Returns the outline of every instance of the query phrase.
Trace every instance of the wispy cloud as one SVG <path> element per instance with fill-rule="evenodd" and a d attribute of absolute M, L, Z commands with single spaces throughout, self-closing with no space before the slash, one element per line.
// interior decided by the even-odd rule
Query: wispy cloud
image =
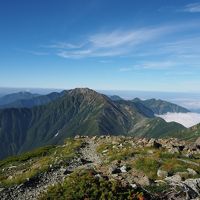
<path fill-rule="evenodd" d="M 117 47 L 126 45 L 127 46 L 131 46 L 135 45 L 154 39 L 167 31 L 168 27 L 157 27 L 155 28 L 145 28 L 137 30 L 127 30 L 129 31 L 116 30 L 112 32 L 104 33 L 97 34 L 90 37 L 89 40 L 93 45 L 94 47 L 99 48 L 106 48 Z"/>
<path fill-rule="evenodd" d="M 79 44 L 75 44 L 64 42 L 57 42 L 54 44 L 44 46 L 45 48 L 49 48 L 57 50 L 56 55 L 66 58 L 73 58 L 100 57 L 105 57 L 120 56 L 127 55 L 134 52 L 135 49 L 140 45 L 151 42 L 158 39 L 162 36 L 174 31 L 178 28 L 175 26 L 164 26 L 160 27 L 153 27 L 137 29 L 129 30 L 114 30 L 110 32 L 106 32 L 89 35 L 84 41 Z"/>
<path fill-rule="evenodd" d="M 121 49 L 113 49 L 112 51 L 108 50 L 97 49 L 91 48 L 87 48 L 89 49 L 84 49 L 73 51 L 61 50 L 57 53 L 55 54 L 57 55 L 64 58 L 71 58 L 76 59 L 92 57 L 106 57 L 119 56 L 124 54 L 125 52 L 125 50 Z"/>
<path fill-rule="evenodd" d="M 112 63 L 114 61 L 112 60 L 99 60 L 100 63 L 104 63 L 107 64 L 108 63 Z"/>
<path fill-rule="evenodd" d="M 63 41 L 52 43 L 48 45 L 42 45 L 41 47 L 49 50 L 53 54 L 63 58 L 74 59 L 97 57 L 102 58 L 117 57 L 138 57 L 142 55 L 147 57 L 151 55 L 171 54 L 185 56 L 193 56 L 195 51 L 199 51 L 199 45 L 197 45 L 197 41 L 193 39 L 186 41 L 181 41 L 177 42 L 177 38 L 171 41 L 171 39 L 168 43 L 166 38 L 170 38 L 174 34 L 181 33 L 190 30 L 191 28 L 195 28 L 199 26 L 199 23 L 195 22 L 183 23 L 159 26 L 155 27 L 148 27 L 133 29 L 125 30 L 121 29 L 117 29 L 110 31 L 106 31 L 94 34 L 89 34 L 83 39 L 77 38 L 77 42 L 73 43 L 69 41 Z M 162 64 L 162 68 L 167 68 L 172 65 L 174 61 L 169 61 L 162 63 L 143 63 L 142 68 L 150 68 L 160 68 L 161 64 Z M 162 43 L 163 40 L 166 43 Z"/>
<path fill-rule="evenodd" d="M 149 62 L 145 62 L 141 64 L 135 66 L 138 68 L 149 69 L 165 69 L 173 67 L 177 65 L 177 63 L 172 61 L 156 61 L 152 62 L 153 61 Z"/>
<path fill-rule="evenodd" d="M 133 70 L 134 68 L 129 67 L 131 68 L 128 67 L 122 67 L 124 68 L 120 68 L 119 71 L 122 72 L 128 72 Z"/>
<path fill-rule="evenodd" d="M 147 61 L 133 65 L 132 67 L 125 67 L 119 68 L 119 71 L 122 72 L 128 72 L 138 70 L 144 69 L 147 70 L 160 70 L 171 69 L 179 64 L 179 63 L 171 61 L 161 60 L 163 61 L 149 61 L 149 62 Z"/>
<path fill-rule="evenodd" d="M 195 3 L 188 4 L 181 10 L 185 12 L 196 13 L 200 12 L 200 2 Z"/>
<path fill-rule="evenodd" d="M 42 48 L 46 48 L 59 49 L 78 49 L 84 46 L 84 44 L 74 44 L 66 42 L 57 42 L 47 45 L 41 45 Z"/>

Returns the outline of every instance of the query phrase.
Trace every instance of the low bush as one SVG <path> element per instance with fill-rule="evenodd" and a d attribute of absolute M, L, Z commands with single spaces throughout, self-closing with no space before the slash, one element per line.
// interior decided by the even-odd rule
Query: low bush
<path fill-rule="evenodd" d="M 130 187 L 125 187 L 121 185 L 121 183 L 114 180 L 111 181 L 104 178 L 95 176 L 95 172 L 92 170 L 87 169 L 89 170 L 85 170 L 77 171 L 73 173 L 68 177 L 66 179 L 63 184 L 59 184 L 55 186 L 49 188 L 47 192 L 40 197 L 40 200 L 66 200 L 64 199 L 73 200 L 98 200 L 96 199 L 103 200 L 135 200 L 139 199 L 140 200 L 144 199 L 144 195 L 143 195 L 142 191 L 135 191 Z"/>

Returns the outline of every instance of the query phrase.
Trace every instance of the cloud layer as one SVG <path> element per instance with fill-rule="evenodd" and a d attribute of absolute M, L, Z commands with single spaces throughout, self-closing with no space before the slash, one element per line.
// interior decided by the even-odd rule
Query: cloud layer
<path fill-rule="evenodd" d="M 200 114 L 196 113 L 167 113 L 163 115 L 157 115 L 157 116 L 162 118 L 167 122 L 176 122 L 181 124 L 188 128 L 197 124 L 200 123 Z"/>

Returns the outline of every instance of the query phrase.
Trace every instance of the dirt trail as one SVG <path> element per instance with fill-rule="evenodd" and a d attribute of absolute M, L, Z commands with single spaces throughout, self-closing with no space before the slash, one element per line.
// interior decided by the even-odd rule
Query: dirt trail
<path fill-rule="evenodd" d="M 81 151 L 83 158 L 91 162 L 91 165 L 98 165 L 102 163 L 102 161 L 100 157 L 97 153 L 96 149 L 97 147 L 96 143 L 92 140 L 89 140 L 85 143 L 87 143 L 86 147 L 82 149 L 81 150 Z"/>
<path fill-rule="evenodd" d="M 99 164 L 101 164 L 101 160 L 96 151 L 96 145 L 94 141 L 90 139 L 86 140 L 86 145 L 79 150 L 79 156 L 78 156 L 72 160 L 68 166 L 68 167 L 61 166 L 60 168 L 54 169 L 51 171 L 46 172 L 40 175 L 36 178 L 32 180 L 27 181 L 25 184 L 23 184 L 16 186 L 11 187 L 0 192 L 0 199 L 3 200 L 36 200 L 41 193 L 47 190 L 48 187 L 64 180 L 64 179 L 68 174 L 68 172 L 71 172 L 78 168 L 82 168 L 86 167 L 87 168 L 94 167 Z"/>

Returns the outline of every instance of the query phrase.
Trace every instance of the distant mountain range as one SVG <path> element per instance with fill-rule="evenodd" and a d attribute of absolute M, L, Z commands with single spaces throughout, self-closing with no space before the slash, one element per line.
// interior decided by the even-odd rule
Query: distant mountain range
<path fill-rule="evenodd" d="M 154 100 L 144 101 L 137 99 L 130 101 L 115 97 L 108 97 L 87 88 L 78 88 L 73 90 L 64 91 L 60 93 L 52 93 L 48 95 L 33 95 L 32 97 L 25 99 L 14 99 L 15 101 L 4 104 L 4 108 L 0 109 L 0 158 L 4 158 L 8 156 L 18 154 L 22 152 L 30 150 L 40 146 L 62 143 L 66 137 L 72 137 L 78 134 L 81 135 L 100 135 L 104 134 L 117 135 L 129 135 L 143 137 L 165 137 L 176 132 L 186 130 L 186 128 L 179 124 L 174 122 L 168 123 L 162 119 L 154 116 L 154 114 L 182 110 L 186 112 L 187 110 L 174 104 L 158 100 Z M 158 110 L 154 109 L 157 104 Z"/>
<path fill-rule="evenodd" d="M 135 102 L 139 102 L 143 104 L 145 106 L 152 110 L 155 114 L 160 115 L 164 114 L 168 112 L 185 113 L 190 112 L 189 110 L 185 108 L 175 104 L 165 101 L 158 99 L 159 100 L 155 99 L 142 100 L 138 98 L 136 98 L 131 101 Z"/>
<path fill-rule="evenodd" d="M 154 114 L 160 115 L 165 114 L 168 112 L 185 113 L 190 112 L 189 110 L 181 106 L 165 101 L 158 99 L 152 99 L 142 100 L 138 98 L 136 98 L 131 101 L 133 102 L 140 103 L 154 112 Z M 119 101 L 124 99 L 116 95 L 112 95 L 114 96 L 108 96 L 114 101 Z"/>
<path fill-rule="evenodd" d="M 23 99 L 24 100 L 28 100 L 39 96 L 39 94 L 34 94 L 27 92 L 17 92 L 19 93 L 14 93 L 6 95 L 0 98 L 0 106 L 8 105 L 16 101 L 19 101 Z"/>
<path fill-rule="evenodd" d="M 26 97 L 28 98 L 24 98 L 24 93 L 16 93 L 8 95 L 7 95 L 4 97 L 0 98 L 0 108 L 31 108 L 35 106 L 43 105 L 55 100 L 60 97 L 64 95 L 65 91 L 61 92 L 62 93 L 55 92 L 45 95 L 34 95 L 30 93 L 26 93 Z"/>
<path fill-rule="evenodd" d="M 53 92 L 49 94 L 45 95 L 34 94 L 27 92 L 23 92 L 15 93 L 4 96 L 0 98 L 0 108 L 32 108 L 32 107 L 46 104 L 62 96 L 67 92 L 65 91 L 59 93 L 57 92 Z M 156 114 L 160 115 L 169 112 L 173 112 L 180 113 L 178 112 L 185 113 L 190 112 L 188 109 L 172 103 L 158 99 L 159 100 L 155 99 L 142 100 L 138 98 L 136 98 L 131 101 L 134 102 L 143 104 L 146 108 L 148 108 Z M 111 96 L 107 96 L 113 101 L 125 101 L 124 99 L 117 95 L 113 95 Z"/>

